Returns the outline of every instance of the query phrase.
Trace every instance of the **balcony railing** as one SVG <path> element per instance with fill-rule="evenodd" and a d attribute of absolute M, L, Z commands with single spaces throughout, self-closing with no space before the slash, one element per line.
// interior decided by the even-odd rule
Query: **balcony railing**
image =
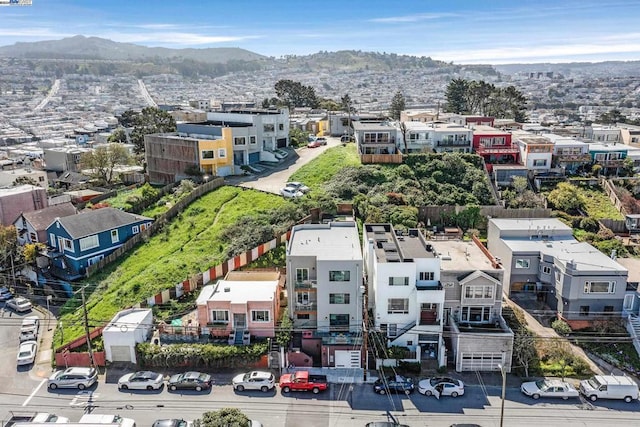
<path fill-rule="evenodd" d="M 554 155 L 556 158 L 558 162 L 590 162 L 591 160 L 591 155 L 587 153 L 583 154 L 562 154 Z"/>
<path fill-rule="evenodd" d="M 434 310 L 425 310 L 420 313 L 420 318 L 419 325 L 439 325 L 440 323 L 440 319 L 438 319 L 438 312 Z"/>
<path fill-rule="evenodd" d="M 480 155 L 489 155 L 496 154 L 494 155 L 507 154 L 517 154 L 521 151 L 517 147 L 508 145 L 510 146 L 492 146 L 490 147 L 480 146 L 476 149 L 476 153 Z"/>
<path fill-rule="evenodd" d="M 461 146 L 459 147 L 467 146 L 471 147 L 471 141 L 469 140 L 457 140 L 459 141 L 451 140 L 443 140 L 439 141 L 436 141 L 435 146 L 440 147 L 444 147 Z"/>
<path fill-rule="evenodd" d="M 296 281 L 295 284 L 295 289 L 312 289 L 317 287 L 317 280 L 305 280 L 303 281 Z"/>
<path fill-rule="evenodd" d="M 313 311 L 317 311 L 317 303 L 315 302 L 308 302 L 310 303 L 302 304 L 296 303 L 295 306 L 295 311 L 298 312 Z"/>

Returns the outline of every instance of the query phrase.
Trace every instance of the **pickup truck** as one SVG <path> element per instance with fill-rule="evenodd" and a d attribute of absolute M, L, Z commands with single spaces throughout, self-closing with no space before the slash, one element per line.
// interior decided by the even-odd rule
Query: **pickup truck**
<path fill-rule="evenodd" d="M 281 376 L 279 384 L 281 390 L 285 393 L 292 391 L 312 391 L 315 395 L 321 391 L 325 391 L 328 387 L 327 379 L 325 375 L 312 375 L 307 371 L 298 371 L 292 374 L 286 374 Z"/>

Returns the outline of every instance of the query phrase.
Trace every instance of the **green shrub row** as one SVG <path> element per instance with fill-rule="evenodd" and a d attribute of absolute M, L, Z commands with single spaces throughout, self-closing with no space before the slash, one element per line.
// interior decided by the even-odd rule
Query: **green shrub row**
<path fill-rule="evenodd" d="M 138 362 L 142 367 L 153 368 L 191 367 L 206 368 L 237 368 L 244 367 L 258 361 L 262 355 L 267 352 L 267 342 L 244 346 L 205 344 L 174 344 L 161 346 L 148 343 L 140 343 L 136 347 Z"/>

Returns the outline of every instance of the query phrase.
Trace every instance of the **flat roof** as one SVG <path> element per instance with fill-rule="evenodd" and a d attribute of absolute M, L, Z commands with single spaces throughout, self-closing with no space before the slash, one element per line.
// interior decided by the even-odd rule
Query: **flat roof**
<path fill-rule="evenodd" d="M 489 259 L 485 254 L 473 241 L 451 240 L 436 240 L 430 242 L 433 246 L 440 256 L 441 262 L 441 270 L 445 271 L 472 270 L 496 270 Z"/>
<path fill-rule="evenodd" d="M 399 129 L 387 122 L 368 122 L 352 121 L 352 127 L 357 131 L 384 131 L 395 132 Z"/>
<path fill-rule="evenodd" d="M 473 127 L 473 131 L 474 135 L 491 135 L 495 134 L 504 135 L 508 135 L 511 133 L 510 132 L 486 125 L 477 125 Z"/>
<path fill-rule="evenodd" d="M 410 230 L 408 234 L 397 236 L 391 224 L 385 223 L 381 224 L 365 224 L 364 229 L 367 241 L 372 241 L 374 245 L 374 250 L 378 263 L 393 262 L 403 262 L 407 259 L 426 258 L 435 258 L 434 250 L 427 250 L 428 244 L 417 230 Z"/>
<path fill-rule="evenodd" d="M 196 301 L 197 305 L 205 304 L 209 301 L 218 301 L 229 302 L 233 304 L 246 304 L 247 302 L 254 301 L 262 302 L 267 301 L 273 301 L 279 282 L 271 280 L 262 281 L 258 280 L 254 281 L 241 281 L 219 280 L 216 284 L 208 285 L 203 287 Z"/>
<path fill-rule="evenodd" d="M 628 282 L 633 282 L 640 283 L 640 259 L 634 258 L 618 258 L 616 261 L 628 270 Z"/>
<path fill-rule="evenodd" d="M 108 325 L 103 329 L 107 331 L 112 330 L 116 330 L 121 331 L 122 326 L 126 326 L 130 329 L 134 329 L 140 325 L 144 322 L 146 317 L 151 313 L 152 309 L 128 309 L 120 312 L 116 314 Z"/>
<path fill-rule="evenodd" d="M 491 218 L 489 221 L 495 224 L 499 230 L 504 231 L 515 230 L 519 231 L 524 230 L 535 230 L 547 228 L 551 230 L 561 230 L 567 232 L 572 235 L 573 229 L 561 221 L 555 218 L 530 218 L 518 219 L 496 218 Z"/>
<path fill-rule="evenodd" d="M 313 256 L 318 260 L 362 260 L 362 253 L 360 239 L 357 226 L 353 221 L 336 221 L 325 224 L 303 224 L 294 226 L 291 235 L 287 250 L 287 254 L 291 256 Z"/>

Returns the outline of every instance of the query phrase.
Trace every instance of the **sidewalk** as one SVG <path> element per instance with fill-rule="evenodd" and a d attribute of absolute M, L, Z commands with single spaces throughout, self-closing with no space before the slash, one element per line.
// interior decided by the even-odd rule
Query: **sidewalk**
<path fill-rule="evenodd" d="M 55 316 L 44 307 L 40 305 L 36 305 L 34 300 L 34 306 L 33 310 L 38 312 L 40 319 L 40 328 L 38 340 L 39 342 L 36 360 L 31 371 L 31 375 L 41 378 L 47 378 L 52 374 L 53 341 L 54 334 L 57 326 L 57 320 Z"/>

